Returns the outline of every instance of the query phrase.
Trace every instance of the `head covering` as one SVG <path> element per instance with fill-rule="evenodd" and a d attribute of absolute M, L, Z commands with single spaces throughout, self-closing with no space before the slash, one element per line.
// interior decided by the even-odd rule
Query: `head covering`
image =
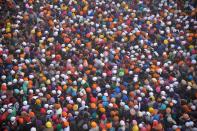
<path fill-rule="evenodd" d="M 49 121 L 47 121 L 45 125 L 47 128 L 51 128 L 52 127 L 52 123 Z"/>

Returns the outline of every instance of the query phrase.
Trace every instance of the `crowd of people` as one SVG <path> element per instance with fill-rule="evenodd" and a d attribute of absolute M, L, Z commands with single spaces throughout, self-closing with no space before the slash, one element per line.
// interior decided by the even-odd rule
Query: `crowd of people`
<path fill-rule="evenodd" d="M 197 10 L 195 0 L 181 1 L 183 0 L 22 0 L 0 0 L 0 118 L 0 130 L 3 131 L 197 131 L 197 38 L 197 22 L 196 18 Z"/>

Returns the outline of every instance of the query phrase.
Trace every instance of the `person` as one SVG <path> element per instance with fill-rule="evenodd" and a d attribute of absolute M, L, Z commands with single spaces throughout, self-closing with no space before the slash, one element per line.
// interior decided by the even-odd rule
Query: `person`
<path fill-rule="evenodd" d="M 60 131 L 64 130 L 67 131 L 89 130 L 93 131 L 106 130 L 112 131 L 116 130 L 121 131 L 134 130 L 132 131 L 169 130 L 196 130 L 197 82 L 196 70 L 197 58 L 197 54 L 196 41 L 197 37 L 196 28 L 196 6 L 194 1 L 184 1 L 163 0 L 159 1 L 151 0 L 114 0 L 97 0 L 93 1 L 89 0 L 49 0 L 45 1 L 33 0 L 26 0 L 20 1 L 8 0 L 4 1 L 0 0 L 0 95 L 0 130 L 18 131 L 23 130 L 37 131 L 42 130 L 51 131 L 55 130 Z"/>

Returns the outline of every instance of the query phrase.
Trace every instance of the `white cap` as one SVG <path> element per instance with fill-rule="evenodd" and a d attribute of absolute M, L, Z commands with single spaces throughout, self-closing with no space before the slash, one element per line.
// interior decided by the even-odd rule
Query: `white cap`
<path fill-rule="evenodd" d="M 192 105 L 191 108 L 192 110 L 196 110 L 196 106 L 194 105 Z"/>
<path fill-rule="evenodd" d="M 192 59 L 191 63 L 194 64 L 196 64 L 197 62 L 195 59 Z"/>
<path fill-rule="evenodd" d="M 66 100 L 69 101 L 72 99 L 68 96 L 67 98 L 66 96 Z"/>
<path fill-rule="evenodd" d="M 97 77 L 93 77 L 92 79 L 93 81 L 97 81 Z"/>
<path fill-rule="evenodd" d="M 33 93 L 33 90 L 31 89 L 29 89 L 29 93 Z"/>
<path fill-rule="evenodd" d="M 29 78 L 32 79 L 34 78 L 34 75 L 30 74 L 32 75 L 29 75 Z"/>
<path fill-rule="evenodd" d="M 4 75 L 2 75 L 1 79 L 4 80 L 6 79 L 6 76 Z"/>
<path fill-rule="evenodd" d="M 118 73 L 117 72 L 117 70 L 113 69 L 112 72 L 114 74 Z"/>
<path fill-rule="evenodd" d="M 120 102 L 120 105 L 123 106 L 125 105 L 125 102 Z"/>
<path fill-rule="evenodd" d="M 153 96 L 153 92 L 149 92 L 149 96 Z"/>
<path fill-rule="evenodd" d="M 82 100 L 81 99 L 81 98 L 77 98 L 77 100 L 80 104 Z"/>
<path fill-rule="evenodd" d="M 168 90 L 171 88 L 168 86 L 165 87 L 167 91 Z"/>
<path fill-rule="evenodd" d="M 56 94 L 56 90 L 52 90 L 52 94 Z"/>
<path fill-rule="evenodd" d="M 97 93 L 97 96 L 102 96 L 102 93 Z"/>
<path fill-rule="evenodd" d="M 87 82 L 83 79 L 81 82 L 82 85 L 86 83 Z"/>
<path fill-rule="evenodd" d="M 107 73 L 103 72 L 105 73 L 102 73 L 102 76 L 105 77 L 107 76 Z"/>
<path fill-rule="evenodd" d="M 10 103 L 9 102 L 8 107 L 10 107 L 14 104 Z"/>
<path fill-rule="evenodd" d="M 112 81 L 116 81 L 116 77 L 114 75 L 111 79 Z"/>
<path fill-rule="evenodd" d="M 81 103 L 83 105 L 85 105 L 86 103 L 83 99 Z"/>
<path fill-rule="evenodd" d="M 69 104 L 73 104 L 75 102 L 73 100 L 69 100 Z"/>
<path fill-rule="evenodd" d="M 61 95 L 62 93 L 59 89 L 57 92 L 58 95 Z"/>
<path fill-rule="evenodd" d="M 132 73 L 133 75 L 133 71 L 129 71 L 130 76 Z"/>
<path fill-rule="evenodd" d="M 138 109 L 138 107 L 140 106 L 136 105 L 135 104 L 134 109 Z"/>
<path fill-rule="evenodd" d="M 138 77 L 136 75 L 133 79 L 134 82 L 137 82 L 138 81 Z"/>
<path fill-rule="evenodd" d="M 188 123 L 187 121 L 185 124 L 186 127 L 189 127 L 190 125 L 189 121 Z"/>
<path fill-rule="evenodd" d="M 160 74 L 162 73 L 162 68 L 160 68 L 156 71 Z"/>
<path fill-rule="evenodd" d="M 166 92 L 165 91 L 161 91 L 161 95 L 165 96 L 166 94 Z"/>
<path fill-rule="evenodd" d="M 121 126 L 125 126 L 125 122 L 122 120 L 121 119 L 120 124 Z"/>
<path fill-rule="evenodd" d="M 1 99 L 5 99 L 6 97 L 6 95 L 2 95 L 1 98 Z"/>
<path fill-rule="evenodd" d="M 97 92 L 100 92 L 101 90 L 100 86 L 99 88 L 98 86 L 96 89 Z"/>
<path fill-rule="evenodd" d="M 45 92 L 47 90 L 46 87 L 42 87 L 42 91 Z"/>
<path fill-rule="evenodd" d="M 58 74 L 54 76 L 56 77 L 54 78 L 59 79 L 60 76 Z"/>
<path fill-rule="evenodd" d="M 111 103 L 109 103 L 109 107 L 113 107 L 113 104 Z"/>
<path fill-rule="evenodd" d="M 44 95 L 42 94 L 44 93 L 40 92 L 39 91 L 38 96 L 42 97 Z"/>
<path fill-rule="evenodd" d="M 12 109 L 8 109 L 8 113 L 12 113 L 13 110 Z"/>
<path fill-rule="evenodd" d="M 10 119 L 11 122 L 14 122 L 16 119 L 16 117 L 12 116 Z"/>
<path fill-rule="evenodd" d="M 57 31 L 53 33 L 54 36 L 58 36 L 58 32 Z"/>
<path fill-rule="evenodd" d="M 87 124 L 83 124 L 83 129 L 88 129 L 88 125 Z"/>
<path fill-rule="evenodd" d="M 11 70 L 11 73 L 12 75 L 16 73 L 15 72 L 14 70 Z"/>
<path fill-rule="evenodd" d="M 48 104 L 44 104 L 44 108 L 47 108 L 45 109 L 49 108 L 49 105 Z"/>
<path fill-rule="evenodd" d="M 145 93 L 144 94 L 143 92 L 139 94 L 143 97 L 145 97 Z"/>
<path fill-rule="evenodd" d="M 177 104 L 177 100 L 172 99 L 174 100 L 171 101 L 175 104 Z"/>
<path fill-rule="evenodd" d="M 105 91 L 104 96 L 108 96 L 108 92 L 107 94 Z"/>
<path fill-rule="evenodd" d="M 106 88 L 110 88 L 110 85 L 108 84 L 105 85 Z"/>
<path fill-rule="evenodd" d="M 122 93 L 127 94 L 127 91 L 125 90 L 123 90 Z"/>
<path fill-rule="evenodd" d="M 30 131 L 37 131 L 35 127 L 31 127 Z"/>
<path fill-rule="evenodd" d="M 115 65 L 114 67 L 113 65 L 113 69 L 117 69 L 119 67 Z"/>
<path fill-rule="evenodd" d="M 52 81 L 54 82 L 55 81 L 55 77 L 52 77 L 51 80 Z"/>
<path fill-rule="evenodd" d="M 0 108 L 1 112 L 5 112 L 5 108 L 1 108 L 1 110 Z"/>
<path fill-rule="evenodd" d="M 178 128 L 178 126 L 177 125 L 173 125 L 172 127 L 174 130 Z"/>
<path fill-rule="evenodd" d="M 169 92 L 170 90 L 170 92 L 174 92 L 174 88 L 170 88 Z"/>
<path fill-rule="evenodd" d="M 45 63 L 46 61 L 46 59 L 45 58 L 41 58 L 41 62 Z"/>
<path fill-rule="evenodd" d="M 142 101 L 142 98 L 140 97 L 137 98 L 138 101 Z"/>
<path fill-rule="evenodd" d="M 143 126 L 142 122 L 141 124 L 140 122 L 139 127 L 142 128 Z"/>
<path fill-rule="evenodd" d="M 51 114 L 52 112 L 52 110 L 47 110 L 47 114 Z"/>
<path fill-rule="evenodd" d="M 8 105 L 3 105 L 3 108 L 7 109 L 8 107 Z"/>
<path fill-rule="evenodd" d="M 171 71 L 175 68 L 172 66 L 169 67 L 170 71 Z"/>
<path fill-rule="evenodd" d="M 27 101 L 23 101 L 23 105 L 26 106 L 27 105 Z"/>
<path fill-rule="evenodd" d="M 190 126 L 194 126 L 194 122 L 192 121 L 188 122 L 190 123 Z"/>

